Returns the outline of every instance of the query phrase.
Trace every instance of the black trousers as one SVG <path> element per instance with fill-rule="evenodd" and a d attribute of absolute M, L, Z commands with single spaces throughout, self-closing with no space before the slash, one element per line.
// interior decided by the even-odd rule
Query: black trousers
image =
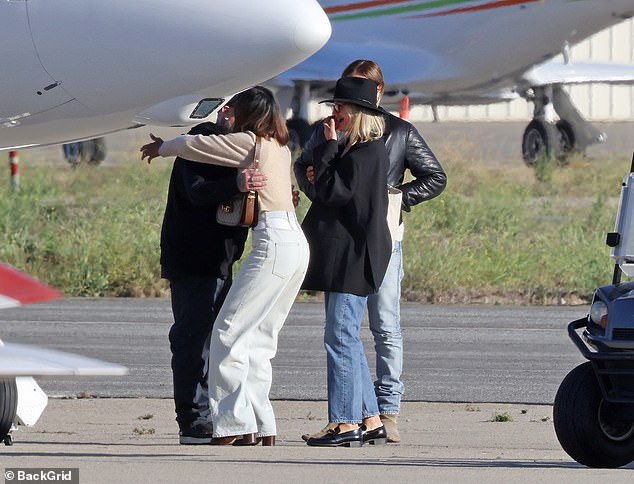
<path fill-rule="evenodd" d="M 197 420 L 209 420 L 208 376 L 209 344 L 213 323 L 231 285 L 231 278 L 224 280 L 213 277 L 189 276 L 170 280 L 171 299 L 174 322 L 169 332 L 169 338 L 172 355 L 171 364 L 173 375 L 173 384 L 176 419 L 182 429 Z"/>

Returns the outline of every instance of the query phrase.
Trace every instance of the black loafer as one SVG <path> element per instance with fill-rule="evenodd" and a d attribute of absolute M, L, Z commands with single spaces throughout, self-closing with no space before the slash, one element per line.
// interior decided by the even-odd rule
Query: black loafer
<path fill-rule="evenodd" d="M 367 443 L 373 445 L 387 445 L 387 432 L 384 425 L 382 425 L 372 430 L 365 430 L 365 427 L 362 427 L 362 440 L 364 444 Z"/>
<path fill-rule="evenodd" d="M 311 438 L 306 442 L 310 446 L 336 447 L 340 446 L 349 447 L 361 447 L 363 444 L 363 432 L 360 427 L 346 432 L 340 432 L 340 427 L 338 426 L 333 429 L 329 430 L 326 435 L 318 438 Z"/>

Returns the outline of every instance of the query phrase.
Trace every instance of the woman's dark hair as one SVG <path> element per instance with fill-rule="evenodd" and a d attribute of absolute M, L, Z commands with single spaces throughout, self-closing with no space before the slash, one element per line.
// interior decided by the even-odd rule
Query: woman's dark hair
<path fill-rule="evenodd" d="M 281 113 L 281 110 L 272 92 L 267 88 L 260 86 L 255 86 L 232 97 L 232 103 L 234 111 L 234 121 L 233 132 L 246 131 L 250 131 L 266 139 L 275 138 L 280 145 L 284 146 L 288 144 L 289 136 L 285 120 Z"/>

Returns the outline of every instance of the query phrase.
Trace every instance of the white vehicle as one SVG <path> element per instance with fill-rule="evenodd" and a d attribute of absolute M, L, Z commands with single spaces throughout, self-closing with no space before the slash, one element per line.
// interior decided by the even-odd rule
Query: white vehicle
<path fill-rule="evenodd" d="M 393 110 L 406 94 L 413 103 L 435 106 L 454 105 L 490 104 L 522 97 L 534 104 L 533 120 L 527 125 L 522 142 L 523 158 L 532 165 L 542 153 L 560 157 L 573 150 L 582 150 L 589 145 L 603 140 L 605 136 L 583 118 L 572 103 L 563 85 L 580 83 L 633 83 L 634 65 L 603 63 L 578 63 L 569 61 L 569 48 L 592 35 L 634 15 L 634 0 L 457 0 L 447 1 L 425 0 L 319 0 L 331 21 L 333 33 L 325 47 L 304 62 L 275 78 L 271 83 L 279 88 L 278 94 L 287 98 L 294 111 L 294 119 L 291 123 L 302 138 L 308 133 L 308 102 L 312 99 L 326 99 L 345 66 L 354 59 L 364 58 L 376 61 L 381 66 L 387 85 L 383 105 Z"/>
<path fill-rule="evenodd" d="M 563 449 L 580 464 L 595 468 L 615 468 L 627 465 L 634 461 L 634 282 L 634 234 L 633 212 L 634 208 L 634 155 L 630 172 L 623 180 L 619 207 L 616 218 L 615 231 L 608 234 L 606 242 L 612 249 L 611 256 L 615 263 L 612 283 L 596 289 L 587 315 L 568 324 L 568 334 L 587 361 L 577 366 L 567 374 L 557 391 L 553 405 L 553 424 L 558 439 Z M 621 282 L 622 275 L 629 276 L 629 281 Z"/>

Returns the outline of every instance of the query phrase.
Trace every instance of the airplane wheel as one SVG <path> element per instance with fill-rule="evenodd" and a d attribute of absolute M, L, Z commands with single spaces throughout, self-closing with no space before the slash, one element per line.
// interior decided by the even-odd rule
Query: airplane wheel
<path fill-rule="evenodd" d="M 545 157 L 547 161 L 555 159 L 558 155 L 560 148 L 560 137 L 556 125 L 536 119 L 533 119 L 526 128 L 523 135 L 522 146 L 522 153 L 525 163 L 529 166 L 534 166 L 541 158 Z"/>
<path fill-rule="evenodd" d="M 560 120 L 555 124 L 558 131 L 560 144 L 559 162 L 566 165 L 568 161 L 568 156 L 576 151 L 576 137 L 572 125 L 568 122 L 564 120 Z"/>
<path fill-rule="evenodd" d="M 634 421 L 620 419 L 617 415 L 625 413 L 615 411 L 619 404 L 610 403 L 604 399 L 591 363 L 587 362 L 578 366 L 567 375 L 558 389 L 553 406 L 553 418 L 556 435 L 562 447 L 575 461 L 592 468 L 617 468 L 634 461 Z"/>
<path fill-rule="evenodd" d="M 16 415 L 18 393 L 15 379 L 9 380 L 0 380 L 0 439 L 8 445 L 7 442 L 12 442 L 10 436 L 8 435 Z"/>
<path fill-rule="evenodd" d="M 80 163 L 85 162 L 92 165 L 97 165 L 106 158 L 106 144 L 104 138 L 97 138 L 80 142 L 68 143 L 63 145 L 63 152 L 65 158 L 73 168 L 76 168 Z"/>
<path fill-rule="evenodd" d="M 88 163 L 93 165 L 97 165 L 106 158 L 106 144 L 104 138 L 97 138 L 82 142 L 82 156 L 84 160 Z"/>

